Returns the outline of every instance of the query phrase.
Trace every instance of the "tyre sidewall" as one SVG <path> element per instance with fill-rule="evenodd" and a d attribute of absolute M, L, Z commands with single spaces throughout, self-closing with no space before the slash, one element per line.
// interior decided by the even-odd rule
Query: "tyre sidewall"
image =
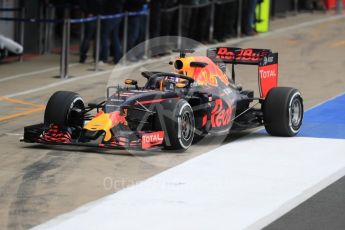
<path fill-rule="evenodd" d="M 194 137 L 195 127 L 195 121 L 192 108 L 187 101 L 179 99 L 181 100 L 175 100 L 162 104 L 163 108 L 163 111 L 156 111 L 162 115 L 163 119 L 159 119 L 160 123 L 164 122 L 164 124 L 160 124 L 160 130 L 163 130 L 165 133 L 165 139 L 164 144 L 166 149 L 175 150 L 184 150 L 188 149 L 191 145 Z M 188 140 L 184 140 L 181 133 L 181 119 L 182 115 L 187 112 L 190 113 L 192 125 L 192 132 L 191 136 Z"/>
<path fill-rule="evenodd" d="M 293 126 L 290 119 L 289 119 L 291 115 L 290 112 L 291 112 L 290 109 L 289 110 L 289 117 L 287 118 L 288 120 L 288 127 L 291 132 L 290 132 L 292 136 L 297 134 L 300 130 L 302 124 L 303 118 L 303 104 L 301 94 L 298 90 L 294 90 L 292 95 L 290 96 L 289 101 L 289 107 L 290 108 L 295 100 L 301 100 L 301 109 L 302 109 L 300 121 L 298 125 L 297 126 Z"/>
<path fill-rule="evenodd" d="M 72 109 L 76 103 L 80 103 L 84 109 L 84 102 L 80 95 L 76 93 L 67 91 L 58 91 L 52 95 L 47 104 L 44 117 L 44 123 L 47 124 L 55 124 L 63 126 L 69 126 L 73 125 L 82 126 L 83 121 L 79 124 L 70 124 L 69 117 Z"/>
<path fill-rule="evenodd" d="M 193 141 L 195 130 L 195 121 L 192 109 L 188 102 L 186 102 L 182 104 L 181 107 L 176 113 L 178 117 L 178 121 L 176 124 L 178 132 L 178 137 L 180 146 L 184 149 L 188 149 L 191 145 Z M 185 113 L 189 113 L 192 124 L 192 132 L 190 136 L 187 140 L 183 138 L 181 127 L 182 125 L 182 115 Z"/>
<path fill-rule="evenodd" d="M 300 93 L 297 89 L 286 87 L 278 87 L 271 89 L 266 98 L 264 103 L 263 108 L 265 127 L 268 133 L 274 136 L 292 136 L 296 135 L 299 131 L 302 124 L 303 116 L 303 101 Z M 299 124 L 295 127 L 292 126 L 290 118 L 290 108 L 294 100 L 300 100 L 301 104 L 301 119 Z"/>

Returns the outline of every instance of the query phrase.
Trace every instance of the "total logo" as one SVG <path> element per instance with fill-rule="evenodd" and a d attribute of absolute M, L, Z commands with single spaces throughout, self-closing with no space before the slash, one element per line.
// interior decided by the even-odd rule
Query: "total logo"
<path fill-rule="evenodd" d="M 276 78 L 277 76 L 277 74 L 275 70 L 261 70 L 259 71 L 260 77 L 261 79 L 272 78 Z"/>
<path fill-rule="evenodd" d="M 163 141 L 163 137 L 161 137 L 158 133 L 155 133 L 146 135 L 143 136 L 144 142 L 150 143 L 153 143 L 161 141 Z"/>
<path fill-rule="evenodd" d="M 163 131 L 160 131 L 156 132 L 145 134 L 142 137 L 142 147 L 143 149 L 147 149 L 153 146 L 162 144 L 164 139 L 164 133 Z"/>

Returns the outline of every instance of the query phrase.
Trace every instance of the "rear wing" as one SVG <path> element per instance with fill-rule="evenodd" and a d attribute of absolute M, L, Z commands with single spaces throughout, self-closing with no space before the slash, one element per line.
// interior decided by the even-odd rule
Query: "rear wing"
<path fill-rule="evenodd" d="M 215 48 L 211 48 L 207 50 L 207 55 L 211 60 L 217 64 L 232 64 L 233 66 L 232 79 L 235 80 L 235 76 L 234 67 L 236 64 L 247 65 L 258 65 L 258 80 L 260 93 L 260 97 L 265 98 L 267 94 L 270 89 L 277 86 L 278 82 L 278 53 L 274 53 L 268 49 L 255 49 L 249 48 L 245 49 L 232 47 L 219 47 Z"/>

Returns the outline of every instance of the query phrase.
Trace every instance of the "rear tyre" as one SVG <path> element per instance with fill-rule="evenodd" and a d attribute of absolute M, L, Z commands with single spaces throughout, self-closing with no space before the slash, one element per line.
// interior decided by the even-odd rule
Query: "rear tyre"
<path fill-rule="evenodd" d="M 85 107 L 84 102 L 80 95 L 76 93 L 67 91 L 58 91 L 51 96 L 48 102 L 45 110 L 44 121 L 45 124 L 56 124 L 61 126 L 78 127 L 83 127 L 84 123 L 83 114 Z"/>
<path fill-rule="evenodd" d="M 271 135 L 276 136 L 281 136 L 288 137 L 295 136 L 300 130 L 302 124 L 304 108 L 303 110 L 303 101 L 300 93 L 297 89 L 286 87 L 277 87 L 270 90 L 267 96 L 263 105 L 263 110 L 265 126 L 266 131 Z"/>
<path fill-rule="evenodd" d="M 163 114 L 164 120 L 164 124 L 160 124 L 164 131 L 166 129 L 165 136 L 165 142 L 164 140 L 165 149 L 174 150 L 180 150 L 184 151 L 188 149 L 191 145 L 194 137 L 195 125 L 195 121 L 192 108 L 188 102 L 184 100 L 179 100 L 175 102 L 164 106 L 167 113 Z"/>

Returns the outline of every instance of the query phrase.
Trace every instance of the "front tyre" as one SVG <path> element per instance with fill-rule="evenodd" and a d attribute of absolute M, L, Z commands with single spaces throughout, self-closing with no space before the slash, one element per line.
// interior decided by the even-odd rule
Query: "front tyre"
<path fill-rule="evenodd" d="M 83 127 L 84 123 L 83 114 L 85 107 L 84 102 L 80 95 L 76 93 L 68 91 L 58 91 L 51 96 L 48 102 L 45 110 L 44 121 L 45 124 L 54 124 L 66 127 Z"/>
<path fill-rule="evenodd" d="M 166 131 L 165 148 L 171 150 L 187 150 L 191 145 L 193 141 L 195 128 L 195 121 L 192 108 L 188 102 L 184 100 L 179 100 L 171 105 L 172 113 L 170 111 L 165 115 L 164 123 L 165 121 Z"/>
<path fill-rule="evenodd" d="M 263 110 L 265 126 L 266 131 L 271 135 L 276 136 L 281 136 L 288 137 L 295 136 L 300 130 L 302 123 L 304 110 L 303 105 L 303 101 L 300 93 L 297 89 L 286 87 L 277 87 L 270 90 L 267 96 L 263 105 Z"/>

